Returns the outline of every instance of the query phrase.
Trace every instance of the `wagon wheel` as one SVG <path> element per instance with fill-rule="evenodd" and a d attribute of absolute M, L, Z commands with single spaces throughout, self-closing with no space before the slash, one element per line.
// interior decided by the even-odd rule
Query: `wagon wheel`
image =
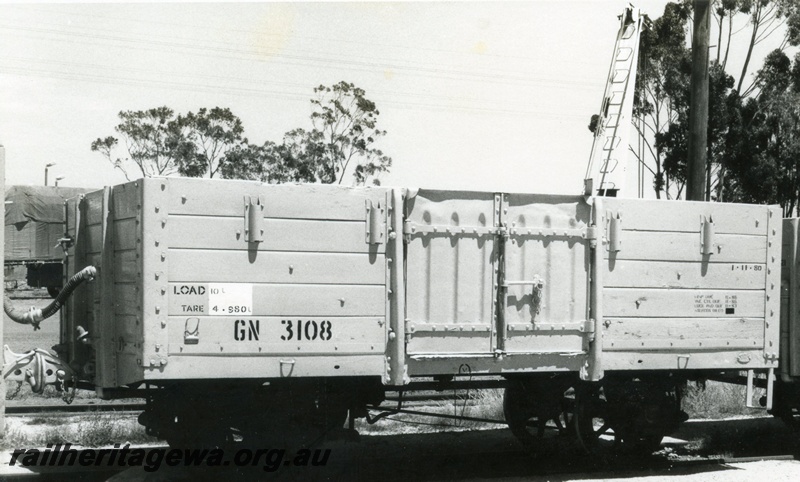
<path fill-rule="evenodd" d="M 607 439 L 612 439 L 616 445 L 619 441 L 610 424 L 608 410 L 608 403 L 600 385 L 581 385 L 576 388 L 575 393 L 574 424 L 578 440 L 583 450 L 589 453 L 595 452 Z"/>
<path fill-rule="evenodd" d="M 784 410 L 778 411 L 773 411 L 773 415 L 781 419 L 783 423 L 787 425 L 792 431 L 796 432 L 800 432 L 800 408 L 789 407 Z"/>
<path fill-rule="evenodd" d="M 790 385 L 778 381 L 775 385 L 773 408 L 768 412 L 783 421 L 788 427 L 794 431 L 800 431 L 800 401 L 800 388 Z M 762 405 L 766 405 L 766 398 L 762 397 Z"/>
<path fill-rule="evenodd" d="M 604 388 L 598 385 L 583 385 L 576 390 L 575 426 L 580 444 L 587 453 L 595 452 L 602 447 L 612 445 L 629 453 L 640 454 L 652 453 L 659 448 L 664 435 L 664 428 L 661 423 L 663 416 L 661 403 L 666 403 L 662 400 L 652 401 L 648 403 L 636 399 L 630 391 L 624 392 L 626 397 L 620 397 L 620 392 L 609 401 Z"/>
<path fill-rule="evenodd" d="M 348 413 L 346 406 L 333 400 L 328 400 L 318 404 L 310 397 L 295 400 L 290 404 L 282 406 L 280 410 L 265 411 L 258 416 L 249 417 L 250 423 L 243 425 L 241 434 L 245 445 L 256 447 L 274 447 L 293 448 L 317 446 L 335 435 L 338 429 L 342 429 L 347 419 Z"/>
<path fill-rule="evenodd" d="M 147 408 L 140 414 L 138 421 L 145 427 L 148 434 L 165 440 L 172 448 L 220 448 L 229 447 L 242 437 L 235 427 L 235 423 L 228 417 L 218 415 L 225 410 L 215 411 L 203 401 L 185 394 L 179 396 L 167 396 L 154 400 L 148 400 Z M 186 396 L 185 400 L 180 397 Z"/>
<path fill-rule="evenodd" d="M 187 448 L 203 448 L 207 449 L 218 448 L 231 448 L 237 441 L 238 430 L 221 423 L 210 423 L 188 428 L 181 424 L 183 431 L 177 430 L 173 432 L 165 439 L 170 447 L 182 449 Z"/>
<path fill-rule="evenodd" d="M 237 431 L 227 420 L 215 418 L 209 413 L 192 410 L 187 407 L 184 412 L 174 414 L 166 428 L 164 436 L 170 447 L 182 449 L 187 448 L 229 448 L 240 438 Z"/>
<path fill-rule="evenodd" d="M 566 409 L 562 400 L 563 394 L 553 391 L 545 391 L 546 397 L 520 382 L 513 382 L 505 389 L 503 401 L 503 410 L 506 421 L 513 435 L 528 449 L 535 448 L 548 434 L 554 432 L 558 435 L 567 435 L 571 420 L 571 416 Z"/>
<path fill-rule="evenodd" d="M 628 413 L 636 413 L 635 417 L 628 416 L 618 429 L 623 446 L 627 451 L 639 454 L 649 454 L 659 449 L 663 438 L 665 429 L 662 424 L 662 409 L 660 403 L 664 403 L 664 400 L 647 400 L 629 408 Z"/>
<path fill-rule="evenodd" d="M 663 435 L 659 434 L 633 433 L 635 434 L 627 434 L 622 438 L 622 442 L 627 451 L 637 454 L 645 455 L 650 454 L 659 450 L 663 439 Z"/>

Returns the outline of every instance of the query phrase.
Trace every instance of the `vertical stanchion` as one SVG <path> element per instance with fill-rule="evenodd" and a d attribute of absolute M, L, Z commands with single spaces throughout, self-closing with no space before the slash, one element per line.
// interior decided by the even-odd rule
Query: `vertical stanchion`
<path fill-rule="evenodd" d="M 587 362 L 588 368 L 585 378 L 582 370 L 581 378 L 596 382 L 603 378 L 602 354 L 603 346 L 603 275 L 604 252 L 603 241 L 603 232 L 605 228 L 605 216 L 602 197 L 596 196 L 594 200 L 594 221 L 596 233 L 596 239 L 592 240 L 590 244 L 592 254 L 591 273 L 591 287 L 590 308 L 591 316 L 594 321 L 593 336 L 590 332 L 589 349 Z"/>

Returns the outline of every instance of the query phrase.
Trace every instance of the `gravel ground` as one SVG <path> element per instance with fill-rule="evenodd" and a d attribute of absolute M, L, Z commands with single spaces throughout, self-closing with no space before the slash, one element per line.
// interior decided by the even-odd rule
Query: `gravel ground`
<path fill-rule="evenodd" d="M 714 481 L 735 482 L 750 482 L 759 481 L 782 482 L 797 481 L 800 476 L 800 461 L 794 460 L 789 461 L 775 460 L 743 463 L 734 463 L 708 467 L 692 472 L 680 469 L 670 470 L 667 474 L 649 473 L 645 475 L 640 472 L 628 472 L 608 474 L 582 474 L 572 475 L 568 478 L 547 478 L 552 481 L 570 480 L 574 482 L 586 480 L 625 480 L 631 482 L 710 482 Z"/>

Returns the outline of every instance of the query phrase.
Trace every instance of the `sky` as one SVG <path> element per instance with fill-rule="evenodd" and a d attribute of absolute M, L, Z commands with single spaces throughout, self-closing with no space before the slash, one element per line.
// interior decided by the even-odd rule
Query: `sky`
<path fill-rule="evenodd" d="M 592 143 L 588 122 L 599 109 L 619 23 L 617 17 L 630 2 L 621 0 L 571 1 L 540 0 L 527 2 L 169 3 L 0 4 L 0 143 L 6 147 L 6 184 L 43 184 L 45 165 L 52 162 L 48 177 L 64 186 L 99 187 L 125 182 L 125 177 L 89 145 L 94 139 L 115 134 L 119 111 L 142 110 L 165 105 L 182 114 L 204 107 L 229 107 L 242 121 L 251 143 L 279 142 L 285 132 L 298 127 L 309 128 L 313 87 L 347 81 L 364 89 L 380 110 L 379 126 L 388 132 L 377 146 L 394 159 L 391 172 L 380 177 L 383 185 L 511 192 L 580 194 Z M 646 0 L 635 4 L 653 18 L 661 16 L 666 0 Z"/>

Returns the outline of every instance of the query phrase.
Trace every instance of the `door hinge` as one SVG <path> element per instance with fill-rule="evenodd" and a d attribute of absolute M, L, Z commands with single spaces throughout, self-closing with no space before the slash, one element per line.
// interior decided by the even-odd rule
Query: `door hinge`
<path fill-rule="evenodd" d="M 708 255 L 714 254 L 715 225 L 711 216 L 709 214 L 708 218 L 701 216 L 701 254 Z"/>
<path fill-rule="evenodd" d="M 620 212 L 614 213 L 610 212 L 607 214 L 608 220 L 608 252 L 617 252 L 621 251 L 622 241 L 622 221 Z"/>
<path fill-rule="evenodd" d="M 386 225 L 384 216 L 385 206 L 382 205 L 380 201 L 374 204 L 373 204 L 372 200 L 365 200 L 366 218 L 366 230 L 365 235 L 367 244 L 383 244 L 385 235 Z"/>
<path fill-rule="evenodd" d="M 264 199 L 260 196 L 244 196 L 244 222 L 245 240 L 249 243 L 258 243 L 263 242 L 263 223 Z"/>

